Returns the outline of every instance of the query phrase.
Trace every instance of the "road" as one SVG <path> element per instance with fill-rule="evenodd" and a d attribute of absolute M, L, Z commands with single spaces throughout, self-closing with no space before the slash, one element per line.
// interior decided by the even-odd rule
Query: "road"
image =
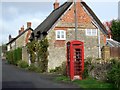
<path fill-rule="evenodd" d="M 54 80 L 53 79 L 54 76 L 46 74 L 42 74 L 28 71 L 21 69 L 13 65 L 11 65 L 7 64 L 4 60 L 2 63 L 2 88 L 78 88 L 78 86 L 74 85 L 71 83 L 67 83 L 57 82 Z"/>

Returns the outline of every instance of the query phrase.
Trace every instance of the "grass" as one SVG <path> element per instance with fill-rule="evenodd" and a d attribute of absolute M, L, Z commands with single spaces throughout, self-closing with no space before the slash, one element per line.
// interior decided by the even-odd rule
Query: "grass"
<path fill-rule="evenodd" d="M 85 88 L 114 88 L 114 86 L 112 84 L 104 82 L 99 81 L 91 78 L 88 78 L 84 80 L 78 80 L 72 81 L 75 83 L 79 85 L 80 87 Z"/>
<path fill-rule="evenodd" d="M 57 81 L 70 82 L 71 82 L 78 85 L 82 88 L 105 88 L 114 89 L 114 88 L 113 84 L 108 83 L 99 81 L 95 79 L 89 77 L 89 78 L 82 80 L 77 80 L 71 81 L 68 77 L 64 76 L 60 76 L 56 78 Z"/>

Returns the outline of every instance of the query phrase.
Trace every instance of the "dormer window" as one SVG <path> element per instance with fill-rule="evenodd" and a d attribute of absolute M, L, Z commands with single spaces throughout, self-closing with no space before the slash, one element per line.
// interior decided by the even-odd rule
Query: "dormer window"
<path fill-rule="evenodd" d="M 62 30 L 56 30 L 56 40 L 66 40 L 66 31 Z"/>

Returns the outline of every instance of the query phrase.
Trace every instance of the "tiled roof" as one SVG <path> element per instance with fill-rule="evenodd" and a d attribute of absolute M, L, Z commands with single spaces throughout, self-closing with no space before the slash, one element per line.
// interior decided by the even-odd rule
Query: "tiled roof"
<path fill-rule="evenodd" d="M 37 37 L 40 37 L 40 34 L 47 33 L 54 25 L 65 12 L 66 11 L 67 11 L 69 7 L 74 3 L 72 2 L 66 2 L 63 4 L 58 8 L 52 11 L 50 15 L 35 29 L 32 33 L 30 38 L 31 40 L 34 39 L 35 35 Z M 97 23 L 101 29 L 100 28 L 101 32 L 103 32 L 107 37 L 107 33 L 108 34 L 106 29 L 99 19 L 97 17 L 95 14 L 88 6 L 85 2 L 80 2 L 80 4 L 82 4 L 90 14 Z"/>
<path fill-rule="evenodd" d="M 120 43 L 112 39 L 107 39 L 107 44 L 105 45 L 112 47 L 120 47 Z"/>
<path fill-rule="evenodd" d="M 21 36 L 22 35 L 29 30 L 33 31 L 33 29 L 32 28 L 28 28 L 25 30 L 17 36 L 16 37 L 11 39 L 6 45 L 10 44 L 11 43 Z"/>
<path fill-rule="evenodd" d="M 105 27 L 104 26 L 95 14 L 85 2 L 81 2 L 81 3 L 85 8 L 95 21 L 97 24 L 101 29 L 100 29 L 102 33 L 105 33 L 103 34 L 108 35 L 108 33 Z"/>
<path fill-rule="evenodd" d="M 72 3 L 73 2 L 65 2 L 65 3 L 56 9 L 52 11 L 50 15 L 36 28 L 32 33 L 34 33 L 34 35 L 37 35 L 37 33 L 43 33 L 49 31 L 50 29 L 55 23 L 64 13 L 70 6 Z"/>

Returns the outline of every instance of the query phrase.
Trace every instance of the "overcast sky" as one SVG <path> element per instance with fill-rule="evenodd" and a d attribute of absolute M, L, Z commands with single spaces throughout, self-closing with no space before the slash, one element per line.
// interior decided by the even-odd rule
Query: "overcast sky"
<path fill-rule="evenodd" d="M 16 0 L 19 2 L 15 2 L 15 0 L 2 0 L 2 3 L 0 3 L 0 13 L 2 12 L 2 14 L 0 14 L 0 45 L 2 43 L 7 43 L 8 41 L 8 37 L 10 33 L 13 36 L 11 37 L 16 37 L 18 35 L 18 31 L 24 24 L 24 28 L 26 28 L 26 24 L 28 21 L 32 22 L 32 28 L 35 29 L 48 15 L 52 12 L 53 8 L 53 3 L 55 0 L 47 0 L 42 1 L 36 0 L 29 0 L 29 3 L 28 0 L 24 0 L 24 2 L 21 0 Z M 117 19 L 118 17 L 118 2 L 119 0 L 101 0 L 94 0 L 94 2 L 90 2 L 89 0 L 84 0 L 91 8 L 99 18 L 102 22 L 107 21 L 109 21 L 113 19 Z M 62 1 L 61 4 L 63 3 Z M 59 1 L 61 0 L 57 0 Z"/>

